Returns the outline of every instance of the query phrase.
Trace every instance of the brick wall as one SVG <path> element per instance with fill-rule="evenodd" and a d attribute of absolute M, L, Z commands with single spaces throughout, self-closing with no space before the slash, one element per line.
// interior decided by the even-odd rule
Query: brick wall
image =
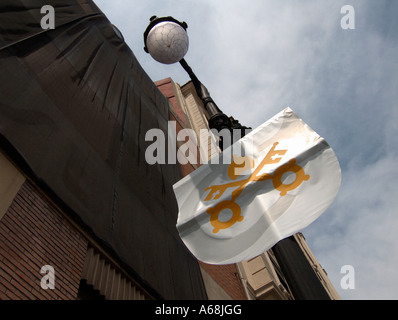
<path fill-rule="evenodd" d="M 183 111 L 178 104 L 173 87 L 173 83 L 171 78 L 168 78 L 155 82 L 155 84 L 161 92 L 171 103 L 174 109 L 174 111 L 182 122 L 186 125 L 185 120 L 184 113 Z"/>
<path fill-rule="evenodd" d="M 247 299 L 236 268 L 236 264 L 222 265 L 214 265 L 206 264 L 202 262 L 199 262 L 202 268 L 217 282 L 219 286 L 223 288 L 228 295 L 234 300 L 245 300 Z"/>
<path fill-rule="evenodd" d="M 0 299 L 25 300 L 33 300 L 76 299 L 87 248 L 87 240 L 64 217 L 60 211 L 27 180 L 21 188 L 5 215 L 0 221 Z M 44 275 L 39 272 L 44 265 L 51 265 L 55 272 L 55 290 L 41 288 L 41 280 Z"/>

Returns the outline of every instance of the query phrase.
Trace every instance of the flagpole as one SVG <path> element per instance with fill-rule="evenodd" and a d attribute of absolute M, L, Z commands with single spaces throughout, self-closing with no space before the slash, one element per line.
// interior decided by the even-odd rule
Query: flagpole
<path fill-rule="evenodd" d="M 293 235 L 280 241 L 272 247 L 272 251 L 285 278 L 294 299 L 299 300 L 329 300 L 331 299 L 325 288 L 322 284 L 304 253 L 295 239 Z M 210 128 L 219 131 L 226 129 L 230 130 L 231 134 L 233 129 L 241 129 L 241 137 L 245 135 L 245 130 L 250 128 L 243 126 L 237 121 L 232 118 L 227 116 L 220 110 L 211 97 L 207 89 L 199 80 L 185 60 L 182 58 L 177 60 L 188 74 L 192 81 L 198 96 L 202 100 L 204 107 L 209 115 L 208 123 Z M 171 17 L 158 18 L 154 15 L 150 20 L 151 22 L 144 33 L 145 51 L 150 53 L 147 47 L 147 38 L 152 28 L 159 22 L 169 21 L 180 25 L 185 32 L 188 25 L 184 22 L 180 22 Z M 222 151 L 223 149 L 221 140 L 220 147 Z"/>

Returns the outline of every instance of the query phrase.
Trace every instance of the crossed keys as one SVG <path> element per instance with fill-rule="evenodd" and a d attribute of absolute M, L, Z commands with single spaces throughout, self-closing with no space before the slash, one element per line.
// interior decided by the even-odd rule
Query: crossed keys
<path fill-rule="evenodd" d="M 241 222 L 244 218 L 241 214 L 241 208 L 235 201 L 241 194 L 249 183 L 263 181 L 271 179 L 273 184 L 274 188 L 280 191 L 280 196 L 286 195 L 288 191 L 294 190 L 304 181 L 309 180 L 310 176 L 305 174 L 304 169 L 300 166 L 296 164 L 296 160 L 292 159 L 287 163 L 277 168 L 272 175 L 267 173 L 259 174 L 259 173 L 265 165 L 279 163 L 283 156 L 288 150 L 274 150 L 279 142 L 275 142 L 270 150 L 250 176 L 246 179 L 235 181 L 221 185 L 214 185 L 205 189 L 205 191 L 210 190 L 204 201 L 216 200 L 220 198 L 228 188 L 237 188 L 232 193 L 231 200 L 225 200 L 220 202 L 213 207 L 207 209 L 207 213 L 210 214 L 210 222 L 214 228 L 212 233 L 217 233 L 222 229 L 226 229 L 231 227 L 237 222 Z M 249 157 L 242 157 L 243 163 L 238 163 L 233 160 L 228 169 L 228 176 L 234 181 L 240 174 L 236 172 L 242 172 L 248 168 L 254 168 L 254 160 Z M 293 172 L 296 176 L 295 180 L 289 184 L 283 184 L 282 179 L 283 175 L 288 172 Z M 230 209 L 232 212 L 232 217 L 227 221 L 220 221 L 219 216 L 220 212 L 225 209 Z"/>

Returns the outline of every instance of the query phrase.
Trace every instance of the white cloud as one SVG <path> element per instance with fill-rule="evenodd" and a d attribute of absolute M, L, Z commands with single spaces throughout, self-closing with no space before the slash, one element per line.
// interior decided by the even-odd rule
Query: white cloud
<path fill-rule="evenodd" d="M 398 178 L 398 167 L 394 164 L 398 161 L 396 157 L 387 157 L 365 167 L 353 167 L 346 171 L 343 177 L 343 182 L 340 194 L 332 208 L 304 232 L 311 247 L 316 253 L 317 258 L 326 270 L 337 289 L 343 298 L 364 299 L 398 299 L 398 279 L 395 275 L 395 266 L 398 262 L 398 247 L 396 243 L 396 233 L 398 226 L 398 217 L 397 213 L 398 201 L 398 192 L 396 188 L 396 182 Z M 352 265 L 356 272 L 356 290 L 342 290 L 339 285 L 341 277 L 340 268 L 344 265 Z"/>

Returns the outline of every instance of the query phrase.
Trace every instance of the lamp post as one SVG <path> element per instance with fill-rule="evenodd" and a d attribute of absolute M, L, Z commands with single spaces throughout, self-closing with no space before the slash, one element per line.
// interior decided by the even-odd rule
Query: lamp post
<path fill-rule="evenodd" d="M 186 31 L 188 25 L 184 22 L 180 22 L 172 17 L 161 17 L 151 16 L 150 23 L 144 33 L 144 41 L 145 45 L 144 50 L 152 56 L 158 62 L 166 64 L 171 64 L 179 62 L 191 79 L 198 96 L 203 103 L 205 109 L 209 115 L 208 121 L 210 129 L 216 129 L 218 132 L 224 129 L 231 131 L 234 129 L 240 129 L 242 134 L 248 128 L 242 125 L 237 121 L 229 117 L 220 110 L 210 95 L 206 87 L 202 84 L 184 58 L 189 46 L 189 40 Z M 219 139 L 219 145 L 222 150 L 223 148 L 222 136 L 220 134 Z"/>
<path fill-rule="evenodd" d="M 231 117 L 226 116 L 218 107 L 210 96 L 206 87 L 202 84 L 184 59 L 189 46 L 189 41 L 186 30 L 188 26 L 185 22 L 181 22 L 171 17 L 165 17 L 159 18 L 153 15 L 150 19 L 150 23 L 144 33 L 144 41 L 145 45 L 144 50 L 152 56 L 156 61 L 166 64 L 171 64 L 179 62 L 190 77 L 197 93 L 209 115 L 209 127 L 218 131 L 225 129 L 232 131 L 234 129 L 240 129 L 243 134 L 247 128 Z M 278 242 L 272 249 L 295 299 L 300 300 L 330 300 L 329 296 L 294 237 L 291 236 Z M 220 147 L 222 151 L 222 141 L 220 141 Z"/>

